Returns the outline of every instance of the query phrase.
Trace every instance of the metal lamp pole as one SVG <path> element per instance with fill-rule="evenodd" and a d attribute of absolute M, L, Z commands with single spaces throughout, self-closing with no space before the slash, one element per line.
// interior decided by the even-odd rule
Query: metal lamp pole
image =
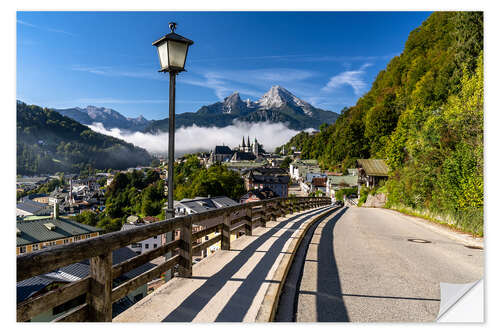
<path fill-rule="evenodd" d="M 157 47 L 158 54 L 161 67 L 160 72 L 169 72 L 170 79 L 169 88 L 169 117 L 168 162 L 168 171 L 167 175 L 168 179 L 168 200 L 166 212 L 166 219 L 175 218 L 173 203 L 174 185 L 174 169 L 175 147 L 175 93 L 176 75 L 180 72 L 185 71 L 184 67 L 189 47 L 194 42 L 174 32 L 178 24 L 170 21 L 169 26 L 172 32 L 155 41 L 152 45 Z M 173 241 L 172 232 L 166 233 L 166 242 Z M 170 269 L 165 275 L 166 280 L 170 279 Z M 171 258 L 171 251 L 165 254 L 166 259 Z"/>
<path fill-rule="evenodd" d="M 174 163 L 175 141 L 175 88 L 177 71 L 169 71 L 170 78 L 169 95 L 169 120 L 168 161 L 168 204 L 166 212 L 166 219 L 172 218 L 175 216 L 174 212 L 173 203 L 174 181 L 173 182 L 174 174 Z"/>

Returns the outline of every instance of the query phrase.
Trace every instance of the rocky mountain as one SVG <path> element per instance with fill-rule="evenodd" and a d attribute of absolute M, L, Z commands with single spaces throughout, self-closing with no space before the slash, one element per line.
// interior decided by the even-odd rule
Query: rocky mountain
<path fill-rule="evenodd" d="M 33 105 L 27 105 L 21 101 L 17 101 L 17 174 L 23 175 L 46 174 L 52 174 L 59 171 L 66 172 L 77 172 L 91 167 L 97 169 L 123 169 L 140 165 L 149 165 L 152 159 L 147 151 L 122 140 L 95 132 L 80 123 L 53 110 Z"/>
<path fill-rule="evenodd" d="M 116 111 L 112 109 L 102 107 L 88 106 L 85 108 L 80 108 L 78 107 L 66 109 L 54 109 L 58 112 L 63 115 L 73 119 L 85 125 L 90 125 L 94 123 L 102 123 L 106 129 L 117 128 L 133 131 L 142 131 L 152 122 L 148 120 L 141 115 L 136 118 L 128 118 Z"/>
<path fill-rule="evenodd" d="M 264 121 L 275 122 L 282 122 L 287 124 L 289 128 L 300 130 L 311 128 L 318 128 L 323 123 L 332 124 L 338 118 L 339 114 L 317 108 L 293 95 L 291 92 L 280 86 L 273 86 L 270 90 L 263 95 L 259 100 L 255 101 L 248 100 L 243 101 L 238 92 L 233 93 L 222 101 L 206 106 L 201 107 L 196 113 L 184 113 L 176 115 L 176 128 L 181 127 L 195 125 L 203 127 L 207 127 L 211 126 L 222 127 L 230 125 L 236 120 L 250 122 L 260 122 Z M 153 121 L 146 127 L 145 131 L 151 132 L 164 131 L 168 131 L 168 118 L 161 120 Z"/>

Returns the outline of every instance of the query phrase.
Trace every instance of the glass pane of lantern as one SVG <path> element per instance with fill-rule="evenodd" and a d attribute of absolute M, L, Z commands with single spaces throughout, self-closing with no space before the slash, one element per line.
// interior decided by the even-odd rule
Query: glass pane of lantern
<path fill-rule="evenodd" d="M 169 49 L 170 63 L 170 67 L 179 68 L 183 68 L 187 52 L 187 47 L 189 46 L 185 43 L 178 42 L 174 41 L 168 41 Z"/>
<path fill-rule="evenodd" d="M 157 47 L 160 60 L 161 67 L 162 69 L 168 67 L 168 49 L 167 42 L 165 42 Z"/>

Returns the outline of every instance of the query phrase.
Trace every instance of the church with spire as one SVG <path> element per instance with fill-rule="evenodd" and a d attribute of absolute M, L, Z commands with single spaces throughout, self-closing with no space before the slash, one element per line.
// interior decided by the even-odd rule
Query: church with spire
<path fill-rule="evenodd" d="M 250 139 L 249 135 L 247 138 L 247 142 L 245 144 L 245 140 L 244 136 L 243 136 L 241 145 L 239 145 L 237 150 L 240 152 L 248 153 L 252 153 L 254 154 L 256 158 L 263 154 L 265 152 L 262 147 L 262 146 L 263 145 L 258 142 L 256 137 L 254 138 L 254 142 L 252 143 L 251 144 Z"/>
<path fill-rule="evenodd" d="M 266 152 L 263 148 L 263 145 L 258 142 L 257 138 L 254 138 L 253 142 L 250 141 L 250 137 L 248 135 L 245 141 L 244 135 L 241 144 L 237 147 L 231 150 L 230 148 L 224 145 L 222 146 L 216 146 L 215 150 L 211 151 L 209 161 L 211 163 L 220 162 L 224 162 L 253 161 L 263 157 Z"/>

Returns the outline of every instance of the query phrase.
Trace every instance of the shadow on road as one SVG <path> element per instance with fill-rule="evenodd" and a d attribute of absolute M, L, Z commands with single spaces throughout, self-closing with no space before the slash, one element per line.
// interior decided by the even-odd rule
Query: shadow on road
<path fill-rule="evenodd" d="M 217 317 L 215 321 L 234 322 L 241 322 L 250 307 L 255 296 L 261 285 L 266 281 L 266 277 L 271 267 L 282 250 L 285 243 L 299 226 L 313 215 L 330 208 L 326 207 L 312 210 L 298 215 L 281 222 L 277 225 L 257 238 L 228 263 L 219 271 L 206 280 L 207 281 L 192 293 L 174 310 L 166 317 L 161 321 L 166 322 L 191 322 L 197 315 L 208 303 L 224 286 L 233 276 L 250 258 L 256 251 L 263 244 L 289 223 L 295 221 L 290 228 L 281 235 L 278 238 L 232 296 Z"/>
<path fill-rule="evenodd" d="M 343 301 L 340 280 L 334 252 L 334 229 L 336 224 L 347 210 L 347 208 L 343 208 L 340 212 L 326 222 L 321 233 L 318 249 L 318 267 L 316 304 L 317 318 L 317 322 L 347 322 L 349 319 L 345 305 Z"/>

